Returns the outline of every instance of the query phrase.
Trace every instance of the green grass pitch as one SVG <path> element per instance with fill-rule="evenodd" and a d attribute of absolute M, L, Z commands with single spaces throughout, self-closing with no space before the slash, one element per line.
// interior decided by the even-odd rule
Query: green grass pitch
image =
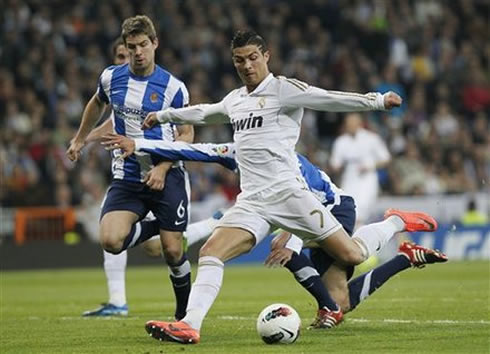
<path fill-rule="evenodd" d="M 130 313 L 129 318 L 83 318 L 79 315 L 85 310 L 93 308 L 107 297 L 105 279 L 102 269 L 6 272 L 1 273 L 0 353 L 247 353 L 490 353 L 489 287 L 490 277 L 490 262 L 452 262 L 442 265 L 431 265 L 422 270 L 410 269 L 393 278 L 346 317 L 346 321 L 339 327 L 328 331 L 309 331 L 305 329 L 314 316 L 315 306 L 313 299 L 295 281 L 285 269 L 269 269 L 259 266 L 230 266 L 226 268 L 223 289 L 204 323 L 200 345 L 189 346 L 157 341 L 147 336 L 143 324 L 150 319 L 169 319 L 173 312 L 173 296 L 165 267 L 129 267 L 126 280 Z M 265 345 L 257 336 L 255 328 L 256 316 L 265 306 L 276 302 L 288 303 L 298 311 L 302 319 L 302 332 L 297 342 L 292 345 Z"/>

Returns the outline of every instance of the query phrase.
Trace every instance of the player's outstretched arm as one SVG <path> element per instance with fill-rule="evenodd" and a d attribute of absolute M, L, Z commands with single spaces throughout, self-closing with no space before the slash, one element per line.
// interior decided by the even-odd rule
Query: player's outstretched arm
<path fill-rule="evenodd" d="M 183 124 L 199 125 L 210 124 L 220 124 L 229 123 L 229 118 L 222 100 L 221 102 L 213 104 L 200 104 L 176 109 L 172 108 L 168 108 L 160 111 L 149 113 L 145 119 L 142 128 L 147 129 L 158 123 L 162 124 L 164 123 L 171 122 Z"/>
<path fill-rule="evenodd" d="M 103 112 L 105 105 L 97 96 L 96 93 L 90 100 L 87 104 L 84 111 L 82 116 L 82 120 L 78 131 L 75 136 L 71 141 L 70 146 L 67 151 L 66 154 L 71 161 L 77 161 L 80 156 L 82 149 L 86 142 L 86 139 L 90 131 L 98 120 Z"/>
<path fill-rule="evenodd" d="M 233 143 L 223 144 L 219 144 L 199 143 L 191 144 L 181 141 L 173 141 L 175 142 L 161 140 L 137 139 L 133 139 L 112 133 L 104 136 L 101 143 L 108 150 L 120 149 L 123 150 L 123 158 L 128 156 L 134 153 L 138 155 L 149 154 L 167 161 L 186 161 L 211 162 L 218 163 L 231 170 L 236 170 L 237 166 L 235 159 L 235 151 Z"/>
<path fill-rule="evenodd" d="M 388 92 L 384 94 L 376 92 L 372 92 L 365 94 L 337 91 L 328 91 L 317 87 L 311 86 L 305 83 L 295 79 L 282 78 L 280 97 L 280 101 L 284 106 L 297 107 L 302 107 L 320 111 L 343 112 L 351 112 L 381 110 L 387 110 L 401 105 L 402 101 L 401 97 L 393 92 Z"/>

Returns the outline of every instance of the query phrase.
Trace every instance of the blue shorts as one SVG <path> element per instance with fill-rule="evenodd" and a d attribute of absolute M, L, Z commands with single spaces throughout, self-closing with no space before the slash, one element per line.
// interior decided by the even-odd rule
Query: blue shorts
<path fill-rule="evenodd" d="M 152 211 L 159 223 L 160 229 L 168 231 L 185 231 L 188 221 L 189 185 L 187 173 L 183 168 L 178 167 L 171 168 L 166 177 L 164 190 L 160 191 L 151 190 L 146 184 L 113 179 L 110 185 L 103 203 L 100 219 L 108 212 L 119 210 L 126 210 L 134 212 L 139 216 L 139 220 L 143 219 L 149 211 Z"/>
<path fill-rule="evenodd" d="M 352 236 L 354 230 L 356 218 L 356 207 L 353 198 L 346 196 L 341 196 L 341 201 L 339 205 L 334 206 L 331 210 L 332 215 L 341 223 L 345 231 L 351 236 Z M 312 248 L 310 254 L 310 258 L 315 268 L 319 273 L 321 277 L 336 260 L 321 249 L 319 248 Z M 347 280 L 352 277 L 354 270 L 354 266 L 347 266 Z"/>

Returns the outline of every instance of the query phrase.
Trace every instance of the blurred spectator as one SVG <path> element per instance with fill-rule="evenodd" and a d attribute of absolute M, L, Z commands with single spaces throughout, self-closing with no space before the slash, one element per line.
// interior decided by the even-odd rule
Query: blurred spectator
<path fill-rule="evenodd" d="M 483 226 L 488 224 L 488 216 L 478 210 L 476 206 L 476 201 L 472 198 L 468 203 L 466 212 L 464 214 L 461 218 L 461 224 L 465 226 Z"/>
<path fill-rule="evenodd" d="M 424 194 L 424 187 L 426 180 L 426 175 L 424 166 L 421 161 L 419 150 L 416 144 L 412 141 L 407 143 L 405 151 L 400 157 L 394 160 L 391 169 L 391 183 L 394 193 L 404 195 L 420 195 Z"/>

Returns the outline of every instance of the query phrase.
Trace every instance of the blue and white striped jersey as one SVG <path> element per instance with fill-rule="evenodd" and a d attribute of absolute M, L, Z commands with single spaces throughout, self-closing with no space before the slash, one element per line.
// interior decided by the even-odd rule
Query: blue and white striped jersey
<path fill-rule="evenodd" d="M 139 156 L 149 154 L 153 156 L 157 156 L 165 160 L 172 161 L 177 160 L 190 161 L 213 162 L 219 163 L 234 171 L 237 167 L 235 156 L 235 146 L 233 143 L 223 144 L 190 144 L 183 142 L 150 141 L 142 139 L 135 139 L 135 153 Z M 330 177 L 318 167 L 313 164 L 303 155 L 297 153 L 297 158 L 302 177 L 308 187 L 321 203 L 327 206 L 340 205 L 340 195 L 347 195 L 331 181 Z"/>
<path fill-rule="evenodd" d="M 344 191 L 336 186 L 325 172 L 315 165 L 310 162 L 306 157 L 300 154 L 297 154 L 298 161 L 300 166 L 301 173 L 307 185 L 323 205 L 340 205 L 340 195 L 347 195 Z"/>
<path fill-rule="evenodd" d="M 151 140 L 175 141 L 175 125 L 170 123 L 155 126 L 148 130 L 141 130 L 142 123 L 148 113 L 170 107 L 180 108 L 189 104 L 189 95 L 185 84 L 156 64 L 153 74 L 145 77 L 137 76 L 129 70 L 129 64 L 115 66 L 110 66 L 103 71 L 100 77 L 97 92 L 98 97 L 101 101 L 111 105 L 113 112 L 113 126 L 116 133 L 133 138 L 139 138 Z M 114 150 L 112 157 L 112 170 L 113 178 L 133 182 L 142 182 L 148 171 L 162 160 L 157 157 L 148 155 L 144 156 L 132 155 L 124 160 L 117 157 L 122 154 L 120 150 Z"/>

